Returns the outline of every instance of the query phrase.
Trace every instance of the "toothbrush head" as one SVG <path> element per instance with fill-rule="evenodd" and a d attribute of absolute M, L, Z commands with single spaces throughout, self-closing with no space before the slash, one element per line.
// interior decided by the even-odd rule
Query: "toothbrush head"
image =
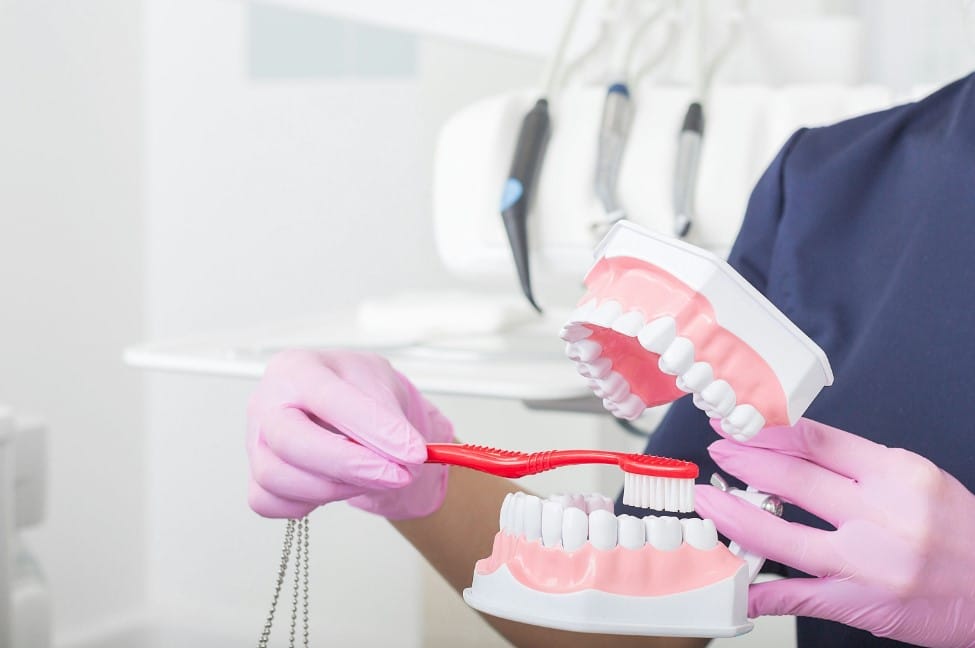
<path fill-rule="evenodd" d="M 686 461 L 649 455 L 628 454 L 620 458 L 619 466 L 624 472 L 623 503 L 628 506 L 672 512 L 690 512 L 694 510 L 694 484 L 699 472 L 698 465 Z"/>

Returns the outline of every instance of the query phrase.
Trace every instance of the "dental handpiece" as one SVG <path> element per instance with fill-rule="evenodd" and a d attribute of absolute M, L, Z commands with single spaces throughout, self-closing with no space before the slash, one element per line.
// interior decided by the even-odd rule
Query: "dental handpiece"
<path fill-rule="evenodd" d="M 674 235 L 681 238 L 686 236 L 692 224 L 694 202 L 704 127 L 703 106 L 696 101 L 690 104 L 685 115 L 682 127 L 679 135 L 673 188 L 674 224 Z"/>
<path fill-rule="evenodd" d="M 595 192 L 606 213 L 608 226 L 623 218 L 623 212 L 619 205 L 616 193 L 622 158 L 629 132 L 633 114 L 633 108 L 628 87 L 625 83 L 617 82 L 608 88 L 604 103 L 599 133 L 596 170 L 594 186 Z"/>
<path fill-rule="evenodd" d="M 550 132 L 550 120 L 547 100 L 541 97 L 523 119 L 519 133 L 509 175 L 505 182 L 501 202 L 500 209 L 522 290 L 531 305 L 541 314 L 541 310 L 534 298 L 531 285 L 527 228 L 528 211 Z"/>

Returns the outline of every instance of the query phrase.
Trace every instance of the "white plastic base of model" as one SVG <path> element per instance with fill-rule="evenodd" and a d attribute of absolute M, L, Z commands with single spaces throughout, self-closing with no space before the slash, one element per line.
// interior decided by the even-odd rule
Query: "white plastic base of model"
<path fill-rule="evenodd" d="M 824 386 L 832 384 L 833 374 L 824 351 L 722 259 L 707 251 L 676 239 L 657 234 L 624 220 L 616 224 L 595 250 L 595 258 L 631 257 L 644 260 L 668 272 L 708 299 L 714 309 L 716 319 L 721 326 L 741 339 L 762 356 L 778 377 L 787 399 L 787 411 L 790 423 L 795 423 Z"/>
<path fill-rule="evenodd" d="M 541 592 L 528 587 L 517 581 L 504 565 L 489 575 L 474 574 L 472 586 L 463 591 L 464 600 L 472 607 L 486 614 L 533 625 L 571 631 L 607 634 L 653 636 L 730 637 L 749 632 L 753 626 L 747 619 L 748 572 L 745 564 L 731 577 L 699 589 L 669 595 L 646 597 L 618 595 L 595 590 L 587 590 L 562 594 Z"/>

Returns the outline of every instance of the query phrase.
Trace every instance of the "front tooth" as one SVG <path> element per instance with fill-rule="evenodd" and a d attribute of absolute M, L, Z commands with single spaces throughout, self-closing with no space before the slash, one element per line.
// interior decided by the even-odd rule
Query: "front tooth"
<path fill-rule="evenodd" d="M 603 550 L 612 550 L 617 544 L 617 536 L 618 524 L 615 516 L 612 512 L 602 509 L 598 509 L 589 514 L 589 541 L 595 548 Z"/>
<path fill-rule="evenodd" d="M 562 544 L 565 551 L 570 552 L 574 551 L 582 547 L 586 543 L 588 532 L 588 516 L 583 510 L 573 507 L 564 510 L 562 524 Z"/>
<path fill-rule="evenodd" d="M 577 342 L 568 344 L 566 348 L 566 355 L 572 360 L 585 363 L 589 363 L 598 358 L 602 350 L 601 346 L 597 342 L 588 339 L 584 339 Z"/>
<path fill-rule="evenodd" d="M 536 540 L 541 537 L 541 524 L 542 506 L 541 501 L 537 496 L 531 495 L 527 495 L 524 499 L 523 509 L 524 521 L 524 535 L 527 540 L 531 541 Z"/>
<path fill-rule="evenodd" d="M 619 417 L 628 420 L 634 420 L 640 417 L 647 408 L 646 404 L 642 400 L 638 395 L 632 393 L 619 403 L 617 410 L 613 413 Z"/>
<path fill-rule="evenodd" d="M 585 497 L 586 513 L 591 513 L 597 510 L 603 510 L 613 512 L 614 508 L 614 501 L 600 494 L 590 494 Z"/>
<path fill-rule="evenodd" d="M 647 541 L 656 548 L 662 550 L 667 551 L 674 550 L 680 547 L 682 540 L 682 528 L 680 523 L 677 518 L 666 516 L 659 517 L 655 516 L 649 516 L 644 518 L 647 531 Z"/>
<path fill-rule="evenodd" d="M 635 550 L 642 549 L 645 544 L 646 538 L 646 528 L 644 522 L 640 519 L 633 516 L 624 514 L 618 517 L 618 540 L 620 545 L 626 548 Z"/>
<path fill-rule="evenodd" d="M 499 523 L 501 531 L 505 532 L 509 531 L 511 527 L 510 516 L 511 502 L 513 495 L 512 493 L 507 493 L 503 501 L 499 516 Z"/>
<path fill-rule="evenodd" d="M 710 364 L 706 362 L 694 362 L 688 370 L 678 377 L 676 381 L 676 386 L 683 391 L 688 392 L 699 392 L 706 388 L 714 379 L 713 372 Z"/>
<path fill-rule="evenodd" d="M 577 362 L 577 372 L 584 377 L 591 378 L 603 378 L 608 375 L 612 367 L 612 361 L 606 357 L 600 357 L 589 363 Z"/>
<path fill-rule="evenodd" d="M 557 494 L 549 496 L 548 501 L 558 503 L 561 507 L 566 508 L 572 506 L 572 500 L 571 496 L 564 494 Z"/>
<path fill-rule="evenodd" d="M 658 354 L 662 354 L 670 345 L 676 336 L 676 323 L 673 317 L 665 316 L 656 319 L 650 322 L 643 327 L 637 336 L 641 346 L 648 351 Z"/>
<path fill-rule="evenodd" d="M 525 494 L 521 491 L 514 494 L 511 504 L 510 514 L 511 528 L 512 535 L 522 535 L 524 532 L 524 504 Z"/>
<path fill-rule="evenodd" d="M 629 384 L 625 378 L 618 372 L 612 371 L 605 378 L 601 379 L 600 386 L 605 398 L 619 403 L 630 393 Z"/>
<path fill-rule="evenodd" d="M 659 358 L 658 366 L 662 372 L 673 375 L 678 375 L 684 373 L 689 370 L 694 361 L 694 348 L 693 344 L 689 339 L 682 337 L 676 337 Z"/>
<path fill-rule="evenodd" d="M 541 521 L 541 535 L 543 545 L 547 547 L 557 546 L 561 544 L 563 520 L 563 507 L 560 503 L 553 501 L 547 501 L 543 503 Z"/>
<path fill-rule="evenodd" d="M 629 337 L 636 337 L 645 325 L 643 314 L 639 311 L 634 310 L 627 313 L 616 319 L 612 323 L 613 330 Z"/>
<path fill-rule="evenodd" d="M 587 321 L 593 324 L 604 327 L 609 327 L 622 313 L 623 309 L 621 304 L 614 300 L 607 300 L 596 309 L 590 316 Z"/>
<path fill-rule="evenodd" d="M 735 394 L 730 384 L 720 379 L 713 382 L 704 389 L 701 393 L 701 398 L 708 406 L 706 410 L 709 416 L 723 418 L 729 415 L 735 407 Z"/>
<path fill-rule="evenodd" d="M 722 421 L 722 428 L 729 434 L 739 440 L 747 440 L 751 438 L 765 426 L 765 418 L 758 412 L 756 408 L 748 404 L 743 404 L 735 407 L 731 414 Z"/>
<path fill-rule="evenodd" d="M 564 326 L 560 332 L 560 338 L 565 341 L 570 343 L 579 341 L 592 335 L 593 331 L 579 323 L 573 322 Z"/>
<path fill-rule="evenodd" d="M 718 542 L 716 530 L 713 521 L 696 518 L 687 518 L 680 521 L 683 528 L 684 539 L 688 544 L 697 549 L 704 550 L 708 550 L 714 548 Z"/>

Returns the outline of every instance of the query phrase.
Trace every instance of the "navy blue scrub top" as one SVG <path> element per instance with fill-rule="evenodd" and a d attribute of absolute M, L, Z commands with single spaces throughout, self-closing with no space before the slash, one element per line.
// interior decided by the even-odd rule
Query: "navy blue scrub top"
<path fill-rule="evenodd" d="M 835 375 L 835 385 L 824 389 L 805 416 L 890 446 L 906 448 L 930 459 L 975 492 L 975 139 L 975 75 L 968 76 L 922 100 L 827 127 L 800 130 L 790 138 L 752 192 L 743 225 L 728 261 L 826 351 Z M 687 396 L 675 403 L 645 448 L 648 453 L 692 460 L 700 466 L 702 482 L 718 469 L 705 450 L 717 437 Z M 832 622 L 799 617 L 797 626 L 799 647 L 907 646 Z M 831 527 L 803 511 L 788 505 L 786 519 L 823 528 Z M 773 569 L 789 577 L 803 574 L 777 564 Z M 641 513 L 618 504 L 618 512 Z"/>

